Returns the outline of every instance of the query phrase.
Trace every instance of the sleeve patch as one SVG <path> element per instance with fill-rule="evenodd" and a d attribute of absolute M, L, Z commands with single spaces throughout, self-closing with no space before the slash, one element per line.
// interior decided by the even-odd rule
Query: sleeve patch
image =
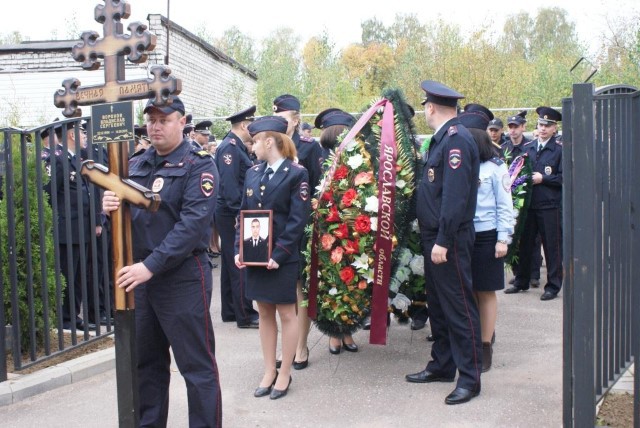
<path fill-rule="evenodd" d="M 504 174 L 502 177 L 502 185 L 505 191 L 509 193 L 510 193 L 511 187 L 511 179 L 509 175 L 510 174 Z"/>
<path fill-rule="evenodd" d="M 231 165 L 232 163 L 232 155 L 228 153 L 223 156 L 224 163 L 227 165 Z"/>
<path fill-rule="evenodd" d="M 458 149 L 451 149 L 449 153 L 449 166 L 454 170 L 458 168 L 462 165 L 462 158 L 461 151 Z"/>
<path fill-rule="evenodd" d="M 215 189 L 215 181 L 214 176 L 210 173 L 202 173 L 200 183 L 201 181 L 201 190 L 204 196 L 208 198 L 212 195 Z"/>
<path fill-rule="evenodd" d="M 303 201 L 307 201 L 309 197 L 309 187 L 308 183 L 304 182 L 300 184 L 300 197 Z"/>

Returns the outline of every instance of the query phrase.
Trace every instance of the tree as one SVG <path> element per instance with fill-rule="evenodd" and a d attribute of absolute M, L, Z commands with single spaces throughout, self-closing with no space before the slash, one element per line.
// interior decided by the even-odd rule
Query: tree
<path fill-rule="evenodd" d="M 367 46 L 372 43 L 379 44 L 391 44 L 391 34 L 388 28 L 380 21 L 374 17 L 364 21 L 361 24 L 362 34 L 361 38 L 362 40 L 362 45 Z"/>
<path fill-rule="evenodd" d="M 13 32 L 5 34 L 4 33 L 0 33 L 0 45 L 18 44 L 29 39 L 24 36 L 18 31 L 13 31 Z"/>
<path fill-rule="evenodd" d="M 242 65 L 251 70 L 256 70 L 256 55 L 253 47 L 255 43 L 253 39 L 241 33 L 237 26 L 233 26 L 225 30 L 221 38 L 215 39 L 213 44 L 227 55 Z"/>

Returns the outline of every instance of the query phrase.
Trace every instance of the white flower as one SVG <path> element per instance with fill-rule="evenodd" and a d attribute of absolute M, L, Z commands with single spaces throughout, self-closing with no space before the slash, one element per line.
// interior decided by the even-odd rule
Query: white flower
<path fill-rule="evenodd" d="M 338 291 L 336 287 L 332 287 L 329 291 L 328 294 L 331 295 L 335 295 L 339 292 Z"/>
<path fill-rule="evenodd" d="M 406 182 L 403 180 L 401 179 L 396 181 L 396 187 L 400 189 L 402 189 L 406 186 Z"/>
<path fill-rule="evenodd" d="M 378 217 L 370 217 L 371 229 L 371 230 L 376 231 L 377 231 L 378 221 Z"/>
<path fill-rule="evenodd" d="M 403 312 L 407 310 L 411 304 L 411 300 L 406 296 L 400 293 L 398 293 L 393 299 L 391 303 L 395 308 Z"/>
<path fill-rule="evenodd" d="M 406 267 L 402 267 L 397 270 L 396 274 L 396 278 L 402 283 L 408 280 L 411 274 L 411 270 Z"/>
<path fill-rule="evenodd" d="M 354 138 L 346 145 L 345 149 L 347 152 L 351 152 L 357 147 L 357 143 Z"/>
<path fill-rule="evenodd" d="M 396 278 L 392 278 L 390 282 L 390 290 L 397 293 L 401 284 Z"/>
<path fill-rule="evenodd" d="M 410 250 L 407 248 L 403 248 L 398 256 L 398 263 L 400 266 L 404 266 L 408 265 L 412 258 L 412 254 Z"/>
<path fill-rule="evenodd" d="M 358 270 L 363 269 L 368 269 L 369 266 L 368 263 L 369 258 L 367 254 L 362 254 L 355 258 L 355 259 L 353 263 L 350 264 Z"/>
<path fill-rule="evenodd" d="M 354 170 L 361 166 L 364 160 L 362 155 L 361 154 L 357 154 L 353 156 L 352 156 L 347 160 L 347 164 Z"/>
<path fill-rule="evenodd" d="M 417 255 L 415 256 L 414 256 L 409 265 L 414 275 L 424 275 L 424 256 L 422 255 Z"/>
<path fill-rule="evenodd" d="M 419 223 L 417 219 L 416 219 L 412 222 L 411 227 L 413 232 L 420 233 Z"/>
<path fill-rule="evenodd" d="M 361 274 L 363 278 L 368 282 L 366 283 L 373 283 L 374 279 L 374 270 L 372 269 L 370 269 L 365 272 L 366 273 Z"/>
<path fill-rule="evenodd" d="M 378 197 L 374 195 L 369 197 L 365 199 L 366 204 L 364 210 L 367 212 L 378 212 Z"/>

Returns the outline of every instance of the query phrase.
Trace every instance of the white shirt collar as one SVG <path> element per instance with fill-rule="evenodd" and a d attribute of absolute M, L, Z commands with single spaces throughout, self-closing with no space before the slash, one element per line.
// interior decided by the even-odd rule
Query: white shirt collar
<path fill-rule="evenodd" d="M 283 162 L 284 162 L 285 158 L 281 158 L 279 159 L 271 165 L 267 163 L 267 167 L 270 167 L 274 172 L 278 171 L 279 168 Z"/>

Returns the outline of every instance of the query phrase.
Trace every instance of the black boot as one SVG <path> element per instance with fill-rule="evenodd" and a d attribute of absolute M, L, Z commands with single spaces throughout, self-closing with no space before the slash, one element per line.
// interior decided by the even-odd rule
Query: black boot
<path fill-rule="evenodd" d="M 493 351 L 492 348 L 492 344 L 489 342 L 483 342 L 482 345 L 482 373 L 486 372 L 490 370 L 492 365 L 492 355 Z"/>

